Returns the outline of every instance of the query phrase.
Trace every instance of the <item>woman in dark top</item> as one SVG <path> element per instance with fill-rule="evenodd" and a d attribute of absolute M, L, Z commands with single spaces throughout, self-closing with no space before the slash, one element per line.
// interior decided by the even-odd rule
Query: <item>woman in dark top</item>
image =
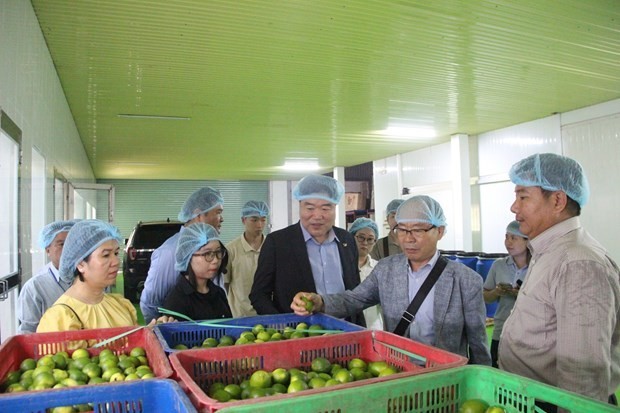
<path fill-rule="evenodd" d="M 210 225 L 202 223 L 195 223 L 184 228 L 179 238 L 176 250 L 176 261 L 175 268 L 181 272 L 181 276 L 174 289 L 170 291 L 165 300 L 164 308 L 183 314 L 194 320 L 201 320 L 223 318 L 231 318 L 232 314 L 224 290 L 212 281 L 226 266 L 227 260 L 226 250 L 220 240 L 217 231 Z"/>

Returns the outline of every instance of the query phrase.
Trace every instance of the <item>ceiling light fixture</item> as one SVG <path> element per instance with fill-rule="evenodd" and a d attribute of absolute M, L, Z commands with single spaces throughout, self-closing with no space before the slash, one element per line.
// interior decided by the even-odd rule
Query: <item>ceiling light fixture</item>
<path fill-rule="evenodd" d="M 192 119 L 190 117 L 172 116 L 152 115 L 130 114 L 118 114 L 117 117 L 122 118 L 130 118 L 149 119 L 172 120 L 188 120 Z"/>
<path fill-rule="evenodd" d="M 319 163 L 317 158 L 286 158 L 284 165 L 281 168 L 285 170 L 292 171 L 314 171 L 320 169 Z"/>

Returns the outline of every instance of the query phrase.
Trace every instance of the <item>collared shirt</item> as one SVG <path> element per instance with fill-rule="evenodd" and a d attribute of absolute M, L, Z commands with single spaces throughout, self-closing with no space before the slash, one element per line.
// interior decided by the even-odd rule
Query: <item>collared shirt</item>
<path fill-rule="evenodd" d="M 227 272 L 225 275 L 225 283 L 229 284 L 228 289 L 228 301 L 232 311 L 233 317 L 239 317 L 256 315 L 256 312 L 251 304 L 249 297 L 253 282 L 261 247 L 264 242 L 265 238 L 258 249 L 254 249 L 246 240 L 243 234 L 226 245 L 229 257 Z"/>
<path fill-rule="evenodd" d="M 43 267 L 30 279 L 25 283 L 21 289 L 17 302 L 17 315 L 20 322 L 18 329 L 18 333 L 32 333 L 36 332 L 37 327 L 42 316 L 70 286 L 72 284 L 63 282 L 58 279 L 58 271 L 50 261 L 48 264 Z"/>
<path fill-rule="evenodd" d="M 374 330 L 383 330 L 383 319 L 380 305 L 376 305 L 365 309 L 363 312 L 366 323 L 366 328 Z M 363 266 L 359 267 L 360 273 L 360 279 L 362 283 L 370 274 L 376 265 L 378 261 L 373 259 L 369 254 Z"/>
<path fill-rule="evenodd" d="M 512 256 L 498 259 L 494 261 L 490 269 L 484 284 L 484 290 L 494 290 L 498 284 L 504 283 L 511 284 L 514 288 L 519 280 L 524 281 L 527 273 L 528 267 L 527 265 L 520 269 L 516 265 Z M 516 296 L 508 295 L 500 296 L 494 317 L 493 340 L 499 340 L 506 319 L 508 318 L 516 300 Z"/>
<path fill-rule="evenodd" d="M 370 256 L 377 261 L 388 256 L 394 255 L 402 253 L 402 250 L 398 242 L 388 235 L 388 236 L 378 239 L 373 247 L 370 252 Z M 387 238 L 388 245 L 388 255 L 385 255 L 384 247 L 384 243 Z"/>
<path fill-rule="evenodd" d="M 606 253 L 605 249 L 582 228 L 578 217 L 573 217 L 551 227 L 530 241 L 529 246 L 532 255 L 526 280 L 522 286 L 511 314 L 505 322 L 500 341 L 499 356 L 499 365 L 504 370 L 606 402 L 609 395 L 614 393 L 620 383 L 620 325 L 618 321 L 620 313 L 620 270 Z"/>
<path fill-rule="evenodd" d="M 433 286 L 420 307 L 413 321 L 410 325 L 409 332 L 409 337 L 420 342 L 431 345 L 434 343 L 434 297 L 435 287 Z M 408 293 L 409 301 L 411 302 L 430 273 L 438 259 L 440 254 L 437 250 L 435 254 L 431 260 L 417 271 L 413 271 L 407 260 L 408 282 Z"/>
<path fill-rule="evenodd" d="M 339 293 L 345 291 L 341 261 L 337 243 L 339 242 L 332 227 L 329 232 L 327 238 L 323 243 L 319 244 L 304 227 L 300 223 L 306 246 L 317 293 L 322 295 Z"/>

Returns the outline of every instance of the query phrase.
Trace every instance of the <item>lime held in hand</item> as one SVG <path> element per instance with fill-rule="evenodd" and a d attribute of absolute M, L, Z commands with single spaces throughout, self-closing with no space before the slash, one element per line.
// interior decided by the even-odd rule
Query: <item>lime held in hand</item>
<path fill-rule="evenodd" d="M 305 304 L 305 308 L 307 312 L 312 313 L 314 309 L 314 305 L 313 301 L 305 296 L 302 296 L 301 299 L 303 300 Z"/>

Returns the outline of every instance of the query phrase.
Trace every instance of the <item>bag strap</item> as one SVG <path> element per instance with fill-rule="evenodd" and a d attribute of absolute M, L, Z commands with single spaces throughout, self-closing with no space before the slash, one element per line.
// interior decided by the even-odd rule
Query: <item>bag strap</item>
<path fill-rule="evenodd" d="M 389 243 L 388 236 L 387 236 L 383 238 L 383 243 L 382 241 L 383 246 L 383 250 L 384 254 L 383 256 L 384 258 L 389 256 Z"/>
<path fill-rule="evenodd" d="M 81 326 L 80 330 L 81 329 L 84 330 L 84 324 L 78 315 L 72 307 L 66 304 L 62 303 L 58 303 L 53 305 L 58 305 L 63 306 L 69 309 L 75 316 L 78 320 Z"/>
<path fill-rule="evenodd" d="M 440 255 L 434 266 L 406 310 L 403 314 L 398 324 L 394 330 L 394 334 L 402 336 L 405 332 L 410 324 L 415 318 L 417 312 L 428 294 L 447 265 L 447 259 Z"/>

